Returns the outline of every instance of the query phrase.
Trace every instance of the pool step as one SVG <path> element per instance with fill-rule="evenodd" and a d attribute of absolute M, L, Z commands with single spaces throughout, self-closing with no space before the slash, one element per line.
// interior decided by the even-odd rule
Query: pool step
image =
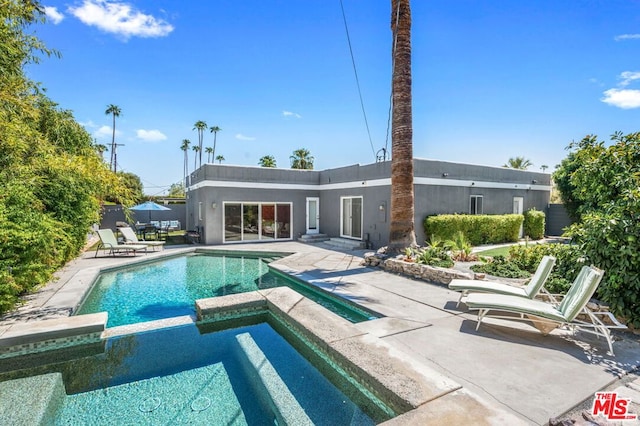
<path fill-rule="evenodd" d="M 243 333 L 236 336 L 238 342 L 247 368 L 258 376 L 259 380 L 253 382 L 260 387 L 259 393 L 269 396 L 269 402 L 275 413 L 278 424 L 283 425 L 313 425 L 313 423 L 288 388 L 280 376 L 253 339 L 249 333 Z"/>
<path fill-rule="evenodd" d="M 300 236 L 299 240 L 300 242 L 309 243 L 314 243 L 323 242 L 329 240 L 329 239 L 328 235 L 324 234 L 305 234 Z"/>
<path fill-rule="evenodd" d="M 5 425 L 17 425 L 49 424 L 63 402 L 66 395 L 61 373 L 52 373 L 41 375 L 0 382 L 0 418 Z"/>
<path fill-rule="evenodd" d="M 333 247 L 344 250 L 352 250 L 365 249 L 367 244 L 359 240 L 354 240 L 343 238 L 332 238 L 324 242 L 324 244 Z"/>

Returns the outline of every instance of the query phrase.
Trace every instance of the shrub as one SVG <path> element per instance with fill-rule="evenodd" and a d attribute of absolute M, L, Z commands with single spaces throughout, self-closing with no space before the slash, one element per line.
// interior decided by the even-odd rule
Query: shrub
<path fill-rule="evenodd" d="M 518 241 L 520 227 L 523 221 L 523 216 L 518 214 L 496 215 L 459 215 L 443 215 L 429 216 L 425 218 L 424 225 L 425 233 L 428 238 L 439 238 L 445 240 L 453 240 L 458 232 L 462 232 L 470 244 L 475 245 L 494 243 L 514 242 Z"/>
<path fill-rule="evenodd" d="M 545 288 L 552 293 L 566 293 L 573 281 L 584 264 L 585 260 L 579 248 L 575 245 L 553 243 L 551 244 L 515 245 L 510 248 L 509 255 L 509 259 L 521 269 L 525 270 L 531 273 L 535 272 L 543 256 L 550 255 L 556 257 L 556 262 L 548 280 L 545 284 Z"/>
<path fill-rule="evenodd" d="M 545 213 L 538 211 L 534 208 L 526 211 L 523 213 L 524 219 L 523 226 L 524 234 L 533 239 L 537 240 L 543 238 L 545 229 Z"/>
<path fill-rule="evenodd" d="M 484 263 L 478 264 L 471 266 L 471 270 L 475 272 L 479 272 L 500 277 L 511 278 L 529 278 L 530 273 L 519 268 L 516 263 L 509 261 L 503 256 L 497 256 L 488 260 Z"/>
<path fill-rule="evenodd" d="M 447 268 L 453 267 L 454 263 L 445 247 L 441 246 L 429 246 L 429 247 L 418 249 L 415 258 L 416 263 Z"/>

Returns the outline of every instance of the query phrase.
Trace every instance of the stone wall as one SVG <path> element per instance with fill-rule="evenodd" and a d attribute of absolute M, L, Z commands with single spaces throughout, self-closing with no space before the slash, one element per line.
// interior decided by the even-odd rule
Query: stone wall
<path fill-rule="evenodd" d="M 364 256 L 364 263 L 366 266 L 379 267 L 387 271 L 438 284 L 447 285 L 454 279 L 465 279 L 470 280 L 475 278 L 473 274 L 460 271 L 454 269 L 444 268 L 404 261 L 402 256 L 391 258 L 379 254 L 369 253 Z"/>

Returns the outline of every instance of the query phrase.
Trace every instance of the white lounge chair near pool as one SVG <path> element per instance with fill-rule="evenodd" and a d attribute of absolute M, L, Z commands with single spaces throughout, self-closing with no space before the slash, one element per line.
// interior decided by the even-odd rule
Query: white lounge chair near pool
<path fill-rule="evenodd" d="M 450 282 L 448 287 L 453 290 L 462 292 L 456 306 L 460 304 L 461 299 L 471 293 L 479 292 L 484 293 L 504 294 L 529 298 L 533 299 L 540 291 L 547 292 L 542 288 L 550 275 L 556 260 L 554 256 L 544 256 L 541 261 L 536 271 L 526 286 L 520 287 L 498 282 L 481 280 L 471 280 L 455 279 Z"/>
<path fill-rule="evenodd" d="M 488 316 L 496 318 L 525 321 L 530 321 L 545 335 L 558 326 L 563 326 L 604 337 L 609 345 L 610 354 L 614 355 L 610 329 L 619 329 L 627 327 L 620 323 L 608 312 L 592 312 L 586 305 L 595 292 L 605 272 L 595 267 L 584 266 L 574 281 L 567 293 L 558 305 L 511 295 L 480 293 L 471 293 L 462 300 L 470 310 L 478 310 L 477 330 L 484 318 Z M 606 324 L 597 316 L 606 315 L 613 320 L 613 325 Z M 499 313 L 511 313 L 511 315 L 505 315 Z"/>
<path fill-rule="evenodd" d="M 125 240 L 125 244 L 132 245 L 141 245 L 149 247 L 153 247 L 154 251 L 158 247 L 163 248 L 165 241 L 139 241 L 135 233 L 132 228 L 128 227 L 121 227 L 119 229 L 123 236 Z"/>
<path fill-rule="evenodd" d="M 124 252 L 127 253 L 133 252 L 134 256 L 138 251 L 146 251 L 148 246 L 137 244 L 119 244 L 112 230 L 110 229 L 99 229 L 97 232 L 100 239 L 100 243 L 96 249 L 96 253 L 94 257 L 97 257 L 98 253 L 101 248 L 107 250 L 109 250 L 109 254 L 115 256 L 116 253 Z"/>

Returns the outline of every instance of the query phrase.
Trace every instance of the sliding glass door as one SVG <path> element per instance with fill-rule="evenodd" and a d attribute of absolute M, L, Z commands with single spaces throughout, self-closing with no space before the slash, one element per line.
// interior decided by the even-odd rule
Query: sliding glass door
<path fill-rule="evenodd" d="M 292 207 L 291 203 L 280 203 L 224 202 L 224 242 L 259 241 L 285 239 L 291 239 L 292 211 Z"/>

